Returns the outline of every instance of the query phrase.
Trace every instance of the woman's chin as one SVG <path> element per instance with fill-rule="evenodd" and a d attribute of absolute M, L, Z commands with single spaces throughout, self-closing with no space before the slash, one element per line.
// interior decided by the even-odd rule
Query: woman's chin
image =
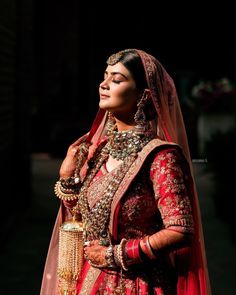
<path fill-rule="evenodd" d="M 110 110 L 109 105 L 109 104 L 104 101 L 100 100 L 99 104 L 99 108 L 105 110 Z"/>

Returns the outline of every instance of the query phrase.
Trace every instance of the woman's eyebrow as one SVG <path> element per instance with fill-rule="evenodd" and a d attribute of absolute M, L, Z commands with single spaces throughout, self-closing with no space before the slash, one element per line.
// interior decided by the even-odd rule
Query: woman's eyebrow
<path fill-rule="evenodd" d="M 120 72 L 110 72 L 110 74 L 114 76 L 114 75 L 118 74 L 122 75 L 126 80 L 128 78 L 123 74 Z M 106 72 L 105 70 L 105 74 L 108 74 L 107 70 Z"/>

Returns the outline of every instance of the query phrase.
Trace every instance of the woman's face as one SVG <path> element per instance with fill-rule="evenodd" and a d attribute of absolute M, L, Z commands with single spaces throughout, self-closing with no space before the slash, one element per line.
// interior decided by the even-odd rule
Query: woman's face
<path fill-rule="evenodd" d="M 100 85 L 99 90 L 100 98 L 99 107 L 108 111 L 112 112 L 115 116 L 128 117 L 132 118 L 137 108 L 137 100 L 140 94 L 136 88 L 136 84 L 131 74 L 128 70 L 122 63 L 118 62 L 117 64 L 113 65 L 108 65 L 105 71 L 104 77 L 104 81 Z"/>

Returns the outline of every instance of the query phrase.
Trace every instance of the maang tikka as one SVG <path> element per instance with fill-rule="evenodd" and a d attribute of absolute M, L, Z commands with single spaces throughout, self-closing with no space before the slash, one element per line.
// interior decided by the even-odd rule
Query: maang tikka
<path fill-rule="evenodd" d="M 148 124 L 144 110 L 144 108 L 147 102 L 148 98 L 148 94 L 145 90 L 140 100 L 137 105 L 137 110 L 134 116 L 135 126 L 135 130 L 136 134 L 140 134 L 138 135 L 144 134 L 147 129 L 148 125 Z"/>

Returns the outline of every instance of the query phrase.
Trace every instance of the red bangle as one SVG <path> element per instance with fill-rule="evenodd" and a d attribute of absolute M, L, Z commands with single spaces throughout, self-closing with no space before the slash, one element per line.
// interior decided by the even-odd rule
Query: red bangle
<path fill-rule="evenodd" d="M 144 254 L 146 254 L 148 258 L 152 259 L 156 259 L 157 258 L 153 252 L 149 242 L 149 236 L 147 236 L 143 238 L 140 243 L 142 243 L 142 247 L 140 247 Z"/>
<path fill-rule="evenodd" d="M 127 259 L 126 262 L 129 265 L 136 264 L 142 262 L 140 255 L 140 248 L 139 243 L 140 245 L 140 239 L 130 239 L 132 240 L 128 240 L 125 246 L 125 255 Z"/>

